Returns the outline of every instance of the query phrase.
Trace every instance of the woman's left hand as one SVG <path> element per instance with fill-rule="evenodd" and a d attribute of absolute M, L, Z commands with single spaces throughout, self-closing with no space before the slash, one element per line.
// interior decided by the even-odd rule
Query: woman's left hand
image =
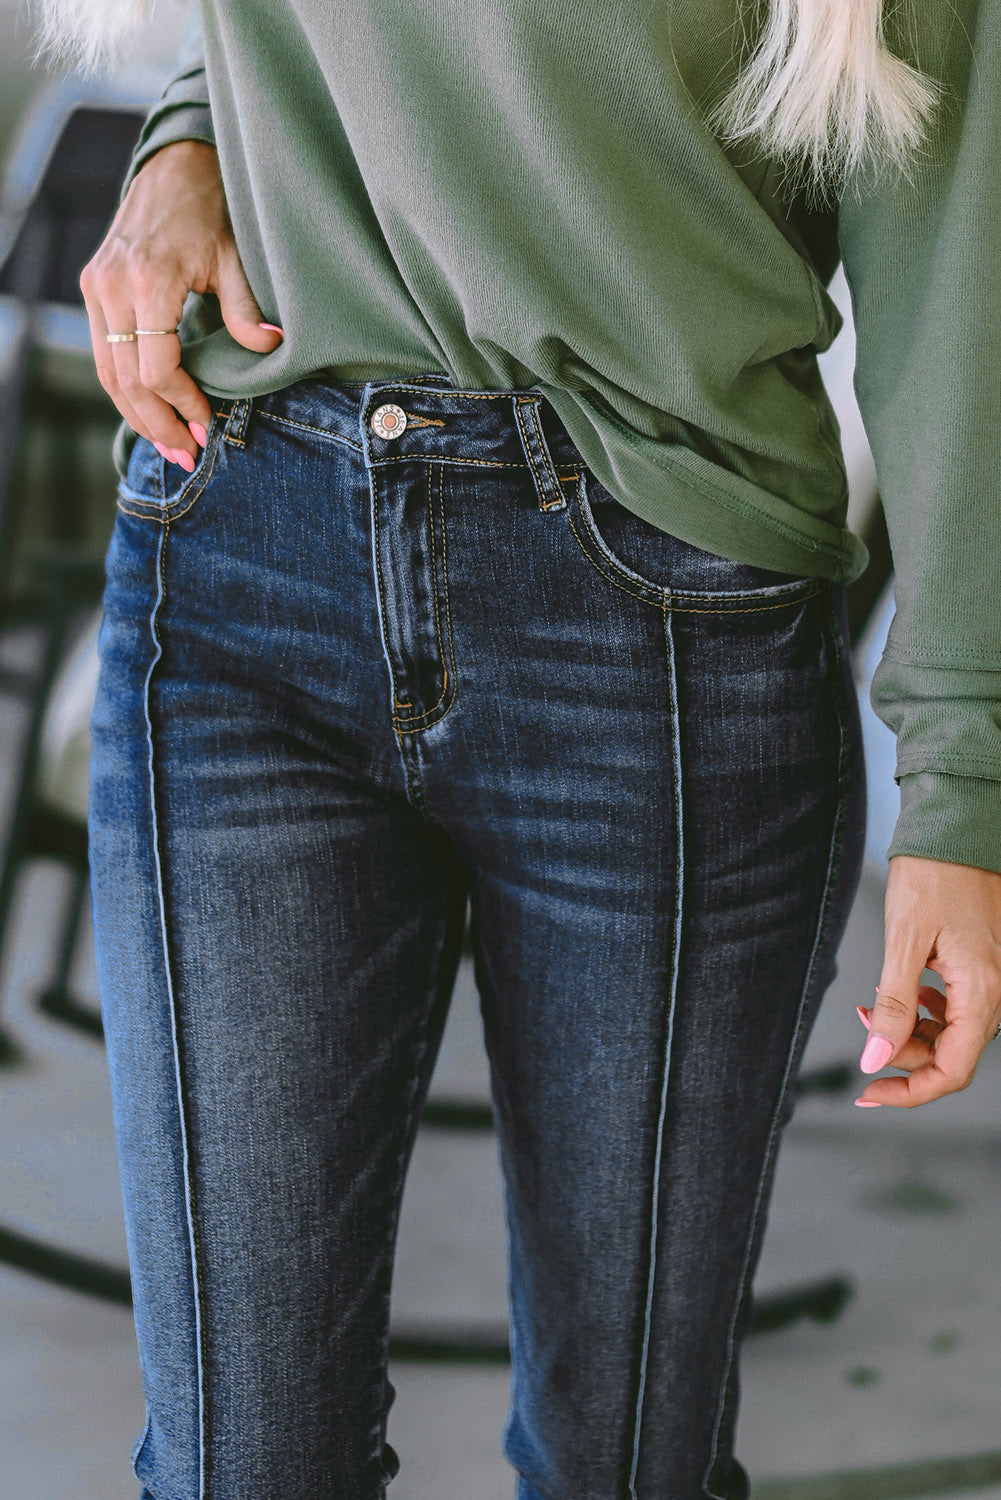
<path fill-rule="evenodd" d="M 967 1087 L 983 1051 L 1001 1023 L 1001 874 L 968 866 L 900 854 L 891 859 L 885 901 L 885 956 L 876 999 L 868 1018 L 869 1034 L 862 1060 L 862 1072 L 873 1073 L 890 1064 L 910 1075 L 881 1078 L 869 1084 L 857 1102 L 911 1108 Z M 933 969 L 945 982 L 945 996 L 920 982 L 923 968 Z M 919 1020 L 919 1003 L 932 1014 Z"/>

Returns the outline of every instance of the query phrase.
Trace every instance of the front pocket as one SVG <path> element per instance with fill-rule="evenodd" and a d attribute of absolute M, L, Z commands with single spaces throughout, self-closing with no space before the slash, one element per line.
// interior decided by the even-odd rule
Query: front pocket
<path fill-rule="evenodd" d="M 726 608 L 757 602 L 761 607 L 795 601 L 815 592 L 819 585 L 817 578 L 792 575 L 725 558 L 691 544 L 643 519 L 616 500 L 588 470 L 583 470 L 567 510 L 567 519 L 580 550 L 608 582 L 662 607 L 668 599 L 703 600 L 706 608 Z"/>
<path fill-rule="evenodd" d="M 127 514 L 157 521 L 176 518 L 190 509 L 204 491 L 216 460 L 223 431 L 219 413 L 212 411 L 206 442 L 193 472 L 189 474 L 178 465 L 165 460 L 148 439 L 137 436 L 130 455 L 126 477 L 119 484 L 117 498 L 118 507 Z"/>

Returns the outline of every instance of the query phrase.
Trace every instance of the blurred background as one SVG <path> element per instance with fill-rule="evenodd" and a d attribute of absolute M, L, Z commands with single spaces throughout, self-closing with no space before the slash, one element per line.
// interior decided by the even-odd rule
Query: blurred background
<path fill-rule="evenodd" d="M 0 1500 L 135 1500 L 128 1456 L 143 1419 L 85 886 L 87 727 L 102 558 L 113 518 L 115 479 L 110 453 L 117 417 L 96 381 L 76 277 L 111 216 L 121 175 L 144 112 L 166 81 L 183 22 L 183 5 L 165 6 L 132 63 L 89 85 L 31 63 L 32 38 L 21 0 L 0 0 L 0 763 Z M 851 389 L 854 345 L 847 292 L 840 272 L 832 287 L 847 324 L 822 365 L 841 422 L 856 526 L 869 541 L 873 564 L 852 595 L 857 672 L 869 756 L 870 814 L 865 872 L 835 983 L 807 1051 L 796 1114 L 786 1136 L 757 1290 L 757 1328 L 747 1347 L 738 1452 L 755 1479 L 754 1500 L 859 1500 L 975 1494 L 1001 1500 L 1001 1434 L 998 1422 L 1001 1308 L 996 1290 L 1001 1152 L 1001 1047 L 988 1051 L 970 1090 L 914 1114 L 855 1110 L 862 1032 L 853 1007 L 871 1002 L 880 966 L 884 852 L 896 814 L 892 741 L 867 708 L 867 688 L 892 612 L 892 586 L 872 464 Z M 514 1485 L 498 1448 L 507 1395 L 503 1221 L 475 991 L 466 959 L 406 1192 L 394 1301 L 392 1441 L 403 1459 L 395 1500 L 502 1500 Z"/>

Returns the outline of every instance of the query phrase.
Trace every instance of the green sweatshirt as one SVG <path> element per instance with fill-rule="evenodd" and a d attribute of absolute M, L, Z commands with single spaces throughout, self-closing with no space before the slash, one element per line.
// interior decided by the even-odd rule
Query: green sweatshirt
<path fill-rule="evenodd" d="M 988 0 L 920 0 L 918 24 L 886 32 L 894 51 L 945 85 L 944 104 L 909 175 L 855 183 L 823 209 L 788 191 L 779 168 L 747 147 L 725 150 L 703 122 L 740 67 L 736 0 L 205 0 L 192 20 L 179 71 L 149 116 L 126 183 L 157 148 L 184 137 L 216 143 L 239 253 L 266 320 L 284 328 L 285 341 L 267 357 L 242 349 L 222 326 L 212 298 L 186 316 L 183 363 L 204 390 L 224 397 L 264 393 L 320 371 L 349 381 L 442 370 L 464 388 L 540 387 L 598 478 L 625 506 L 687 541 L 735 559 L 783 571 L 851 580 L 864 565 L 864 548 L 846 529 L 847 486 L 838 426 L 816 366 L 843 322 L 826 288 L 841 259 L 850 285 L 857 338 L 856 389 L 889 525 L 896 577 L 896 620 L 872 689 L 874 708 L 897 735 L 902 811 L 890 849 L 1001 870 L 1001 229 L 1001 27 Z"/>

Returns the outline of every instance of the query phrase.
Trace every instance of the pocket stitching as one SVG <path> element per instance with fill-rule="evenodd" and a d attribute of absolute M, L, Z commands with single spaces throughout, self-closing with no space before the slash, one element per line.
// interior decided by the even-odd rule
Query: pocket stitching
<path fill-rule="evenodd" d="M 667 606 L 667 590 L 659 590 L 655 595 L 651 587 L 649 592 L 643 592 L 623 582 L 606 569 L 589 551 L 577 529 L 571 509 L 568 507 L 567 512 L 570 528 L 584 557 L 598 573 L 614 586 L 641 601 L 662 609 Z"/>
<path fill-rule="evenodd" d="M 267 409 L 260 409 L 256 414 L 258 420 L 309 433 L 327 441 L 339 443 L 360 454 L 363 450 L 362 444 L 351 441 L 342 434 L 325 429 L 277 414 Z"/>
<path fill-rule="evenodd" d="M 631 570 L 614 555 L 601 536 L 591 512 L 587 495 L 585 475 L 581 474 L 574 499 L 589 540 L 598 551 L 601 558 L 619 577 L 613 576 L 590 551 L 575 524 L 570 506 L 567 512 L 571 528 L 579 547 L 593 567 L 608 581 L 633 597 L 681 613 L 749 613 L 782 608 L 805 601 L 820 592 L 823 580 L 811 578 L 755 589 L 725 592 L 690 590 L 673 591 L 669 585 L 657 585 Z M 679 601 L 701 601 L 690 604 Z"/>
<path fill-rule="evenodd" d="M 162 523 L 167 520 L 174 520 L 187 513 L 201 496 L 211 476 L 217 460 L 220 443 L 220 434 L 214 412 L 201 462 L 172 500 L 154 501 L 128 489 L 123 481 L 119 486 L 116 503 L 119 509 L 130 516 Z"/>

